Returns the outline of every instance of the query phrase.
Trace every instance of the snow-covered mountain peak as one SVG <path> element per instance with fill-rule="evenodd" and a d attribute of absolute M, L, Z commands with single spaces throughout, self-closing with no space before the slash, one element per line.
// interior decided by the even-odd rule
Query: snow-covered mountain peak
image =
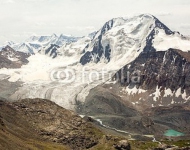
<path fill-rule="evenodd" d="M 59 37 L 54 33 L 50 36 L 53 37 Z"/>
<path fill-rule="evenodd" d="M 124 17 L 120 17 L 118 18 L 114 18 L 110 20 L 104 24 L 103 28 L 107 26 L 109 26 L 111 29 L 111 27 L 115 27 L 119 25 L 121 25 L 125 23 L 126 19 L 122 18 Z"/>
<path fill-rule="evenodd" d="M 37 36 L 36 35 L 29 37 L 26 41 L 26 42 L 37 41 L 39 40 L 40 36 Z"/>
<path fill-rule="evenodd" d="M 121 18 L 114 18 L 106 22 L 103 26 L 99 31 L 96 36 L 100 35 L 98 34 L 103 34 L 110 30 L 111 28 L 122 25 L 124 24 L 126 20 L 124 18 L 120 17 Z"/>
<path fill-rule="evenodd" d="M 60 34 L 60 37 L 74 37 L 72 35 L 68 34 Z"/>
<path fill-rule="evenodd" d="M 55 34 L 51 34 L 53 35 L 45 35 L 39 36 L 41 35 L 35 35 L 28 38 L 25 42 L 43 42 L 45 40 L 49 40 L 49 39 L 57 37 L 57 35 Z"/>
<path fill-rule="evenodd" d="M 48 55 L 48 56 L 53 58 L 57 57 L 57 51 L 60 47 L 59 46 L 55 44 L 51 44 L 51 45 L 46 47 L 41 50 L 40 51 L 41 54 Z"/>
<path fill-rule="evenodd" d="M 115 62 L 115 61 L 119 60 L 120 61 L 124 61 L 121 59 L 126 59 L 130 54 L 134 56 L 138 55 L 140 51 L 142 51 L 146 44 L 146 39 L 153 29 L 154 29 L 155 25 L 155 20 L 153 16 L 145 15 L 141 15 L 126 19 L 122 18 L 115 18 L 105 23 L 95 36 L 91 43 L 88 45 L 84 51 L 86 52 L 83 57 L 82 56 L 80 63 L 85 64 L 91 61 L 96 63 L 103 60 L 104 62 L 108 62 L 111 60 Z"/>
<path fill-rule="evenodd" d="M 55 39 L 59 37 L 55 34 L 53 34 L 49 36 L 41 36 L 38 41 L 40 42 L 44 42 L 43 43 L 55 40 L 57 40 Z"/>
<path fill-rule="evenodd" d="M 147 14 L 143 14 L 126 19 L 122 18 L 115 18 L 105 23 L 101 29 L 97 33 L 94 38 L 91 42 L 84 50 L 85 54 L 81 58 L 80 62 L 84 65 L 90 62 L 98 63 L 99 62 L 110 63 L 115 65 L 118 64 L 121 66 L 130 62 L 136 58 L 141 52 L 146 51 L 167 50 L 170 48 L 177 48 L 182 50 L 187 51 L 188 49 L 189 40 L 184 40 L 180 34 L 173 32 L 166 26 L 154 16 Z M 163 38 L 169 40 L 166 42 L 164 42 Z M 177 46 L 172 43 L 177 41 Z"/>
<path fill-rule="evenodd" d="M 171 30 L 167 27 L 154 16 L 149 14 L 140 14 L 142 15 L 135 16 L 128 18 L 121 17 L 117 18 L 114 18 L 105 23 L 101 29 L 99 30 L 99 34 L 103 34 L 112 29 L 112 28 L 116 28 L 116 27 L 120 28 L 122 26 L 126 26 L 123 28 L 130 30 L 132 26 L 133 27 L 137 26 L 137 27 L 143 24 L 145 25 L 149 24 L 150 25 L 150 29 L 157 28 L 155 27 L 169 31 L 168 32 L 168 34 L 172 34 Z"/>
<path fill-rule="evenodd" d="M 3 59 L 6 59 L 10 61 L 9 63 L 12 64 L 10 63 L 15 62 L 24 63 L 29 62 L 25 59 L 29 57 L 29 56 L 31 56 L 25 53 L 15 51 L 13 48 L 8 45 L 1 50 L 3 51 L 0 51 L 0 55 L 2 60 L 0 61 L 3 61 Z M 1 64 L 3 65 L 4 63 L 4 65 L 8 62 L 4 60 L 5 61 Z M 1 65 L 0 69 L 2 67 Z"/>
<path fill-rule="evenodd" d="M 15 51 L 16 50 L 12 49 L 8 44 L 5 48 L 4 47 L 2 52 L 15 53 Z"/>
<path fill-rule="evenodd" d="M 61 34 L 58 38 L 58 42 L 64 41 L 69 43 L 71 42 L 75 42 L 81 37 L 73 37 L 75 36 Z M 59 44 L 58 43 L 58 45 L 59 45 Z"/>
<path fill-rule="evenodd" d="M 91 40 L 94 39 L 95 35 L 96 35 L 97 31 L 95 31 L 91 33 L 86 36 L 89 37 Z"/>
<path fill-rule="evenodd" d="M 106 22 L 96 35 L 95 38 L 98 38 L 99 35 L 103 35 L 104 34 L 110 30 L 112 29 L 116 30 L 123 29 L 131 31 L 134 28 L 144 24 L 144 25 L 149 24 L 150 24 L 151 27 L 155 27 L 156 21 L 157 20 L 154 16 L 147 14 L 141 14 L 143 15 L 134 16 L 130 18 L 118 17 L 120 18 L 114 18 Z M 112 32 L 111 30 L 110 32 Z"/>
<path fill-rule="evenodd" d="M 14 44 L 16 44 L 12 41 L 6 41 L 4 45 L 9 45 L 10 46 Z"/>

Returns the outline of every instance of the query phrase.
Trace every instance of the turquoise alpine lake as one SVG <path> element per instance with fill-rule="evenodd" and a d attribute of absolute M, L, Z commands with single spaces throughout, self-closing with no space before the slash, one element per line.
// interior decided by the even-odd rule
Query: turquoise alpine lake
<path fill-rule="evenodd" d="M 171 130 L 167 130 L 164 134 L 166 136 L 175 137 L 180 136 L 184 136 L 184 133 L 183 133 L 170 129 Z"/>

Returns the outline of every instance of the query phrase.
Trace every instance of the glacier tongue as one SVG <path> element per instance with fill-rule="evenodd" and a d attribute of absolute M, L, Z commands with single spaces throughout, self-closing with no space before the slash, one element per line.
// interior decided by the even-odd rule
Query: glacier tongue
<path fill-rule="evenodd" d="M 102 83 L 108 80 L 110 76 L 106 75 L 102 79 L 102 69 L 103 65 L 100 64 L 94 67 L 93 64 L 89 64 L 84 68 L 81 64 L 71 65 L 76 61 L 67 61 L 59 59 L 55 59 L 51 61 L 50 65 L 49 57 L 45 56 L 45 57 L 39 54 L 38 59 L 40 58 L 43 62 L 40 66 L 36 67 L 38 63 L 36 60 L 36 56 L 33 61 L 30 57 L 30 62 L 27 66 L 23 66 L 22 69 L 16 71 L 14 70 L 7 70 L 8 72 L 1 70 L 0 73 L 6 73 L 11 75 L 10 81 L 14 82 L 21 79 L 24 83 L 11 97 L 11 99 L 33 98 L 37 97 L 42 98 L 47 98 L 68 109 L 74 109 L 77 102 L 84 102 L 85 98 L 88 94 L 89 90 Z M 57 80 L 51 77 L 52 70 L 64 72 L 67 71 L 67 68 L 73 72 L 72 76 L 75 79 L 70 82 L 64 82 L 64 80 Z M 98 76 L 93 77 L 92 72 L 95 72 Z M 65 65 L 64 63 L 60 64 L 60 62 L 66 61 Z M 69 63 L 70 65 L 72 66 L 68 67 Z M 94 70 L 90 69 L 93 67 Z M 45 61 L 44 61 L 46 58 L 46 63 Z M 30 56 L 33 57 L 35 56 Z"/>

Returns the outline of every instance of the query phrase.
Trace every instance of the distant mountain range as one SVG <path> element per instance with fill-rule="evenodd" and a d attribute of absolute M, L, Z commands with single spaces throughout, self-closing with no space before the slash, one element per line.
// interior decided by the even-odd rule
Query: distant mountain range
<path fill-rule="evenodd" d="M 50 44 L 55 44 L 59 46 L 63 46 L 61 45 L 68 43 L 75 42 L 79 39 L 80 39 L 79 37 L 75 37 L 61 34 L 60 36 L 55 35 L 57 34 L 53 34 L 49 36 L 32 36 L 28 39 L 21 43 L 15 43 L 11 41 L 6 43 L 5 42 L 5 46 L 1 46 L 1 49 L 7 45 L 11 46 L 11 47 L 17 51 L 19 51 L 27 53 L 33 54 L 37 52 L 43 48 L 52 45 Z"/>

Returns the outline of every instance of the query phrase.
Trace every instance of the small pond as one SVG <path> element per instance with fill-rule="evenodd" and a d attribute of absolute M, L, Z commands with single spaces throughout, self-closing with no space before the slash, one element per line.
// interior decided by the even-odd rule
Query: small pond
<path fill-rule="evenodd" d="M 180 136 L 184 136 L 185 134 L 171 129 L 169 130 L 168 130 L 163 134 L 166 136 L 175 137 Z"/>

